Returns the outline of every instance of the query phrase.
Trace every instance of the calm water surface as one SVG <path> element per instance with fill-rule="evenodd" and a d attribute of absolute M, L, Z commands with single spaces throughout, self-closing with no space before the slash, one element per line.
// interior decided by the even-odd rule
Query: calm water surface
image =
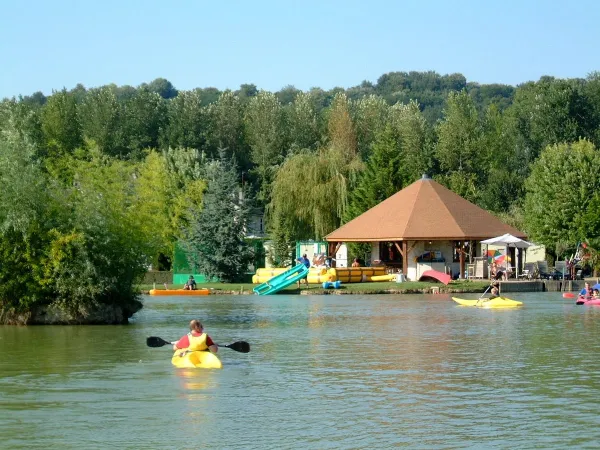
<path fill-rule="evenodd" d="M 231 296 L 144 298 L 145 308 L 136 315 L 130 326 L 30 327 L 0 327 L 0 448 L 169 448 L 256 449 L 475 448 L 600 448 L 600 308 L 577 306 L 554 293 L 520 294 L 526 306 L 517 310 L 486 310 L 456 306 L 449 296 Z M 222 348 L 223 370 L 174 369 L 169 348 L 146 348 L 145 337 L 155 335 L 172 341 L 185 333 L 189 319 L 199 317 L 216 343 L 246 340 L 253 346 L 249 355 Z"/>

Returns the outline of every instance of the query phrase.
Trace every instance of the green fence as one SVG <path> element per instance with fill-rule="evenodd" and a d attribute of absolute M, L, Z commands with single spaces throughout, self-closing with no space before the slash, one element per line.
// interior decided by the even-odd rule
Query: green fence
<path fill-rule="evenodd" d="M 198 284 L 219 281 L 215 279 L 209 280 L 204 274 L 196 273 L 189 264 L 186 251 L 178 244 L 175 245 L 172 269 L 173 267 L 173 284 L 185 284 L 192 274 Z M 261 239 L 249 239 L 248 243 L 253 250 L 254 254 L 253 267 L 254 265 L 255 270 L 248 270 L 248 272 L 253 274 L 256 269 L 265 267 L 265 258 L 264 241 Z"/>

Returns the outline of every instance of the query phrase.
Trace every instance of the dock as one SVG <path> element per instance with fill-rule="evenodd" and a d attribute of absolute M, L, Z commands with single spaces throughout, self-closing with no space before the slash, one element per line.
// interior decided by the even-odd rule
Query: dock
<path fill-rule="evenodd" d="M 582 289 L 586 280 L 508 280 L 508 281 L 499 281 L 499 289 L 500 293 L 525 292 L 563 292 L 578 291 Z"/>

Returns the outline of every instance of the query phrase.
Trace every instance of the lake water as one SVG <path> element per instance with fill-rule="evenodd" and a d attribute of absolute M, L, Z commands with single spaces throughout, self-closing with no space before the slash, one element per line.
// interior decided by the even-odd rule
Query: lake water
<path fill-rule="evenodd" d="M 456 306 L 447 295 L 283 296 L 144 297 L 145 306 L 127 326 L 68 326 L 0 327 L 0 448 L 254 449 L 491 448 L 599 448 L 600 440 L 600 308 L 579 306 L 555 293 L 530 293 L 517 296 L 526 306 L 515 310 L 487 310 Z M 249 355 L 222 348 L 219 353 L 225 367 L 221 370 L 175 369 L 171 364 L 169 348 L 147 348 L 145 338 L 154 335 L 172 341 L 184 334 L 190 318 L 201 318 L 208 333 L 220 344 L 244 339 L 253 345 Z"/>

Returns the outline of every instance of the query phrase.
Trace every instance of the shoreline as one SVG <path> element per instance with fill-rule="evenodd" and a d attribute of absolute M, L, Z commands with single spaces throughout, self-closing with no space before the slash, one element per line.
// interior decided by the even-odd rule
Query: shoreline
<path fill-rule="evenodd" d="M 473 286 L 473 288 L 454 288 L 441 285 L 427 288 L 417 288 L 395 289 L 394 288 L 382 289 L 347 290 L 342 288 L 340 289 L 325 289 L 318 287 L 305 289 L 283 290 L 274 295 L 285 295 L 380 295 L 419 294 L 431 294 L 435 295 L 444 294 L 473 293 L 482 293 L 485 289 Z M 209 295 L 256 295 L 252 290 L 244 289 L 229 289 L 207 288 L 211 291 Z M 141 295 L 150 295 L 149 290 L 141 290 Z"/>

